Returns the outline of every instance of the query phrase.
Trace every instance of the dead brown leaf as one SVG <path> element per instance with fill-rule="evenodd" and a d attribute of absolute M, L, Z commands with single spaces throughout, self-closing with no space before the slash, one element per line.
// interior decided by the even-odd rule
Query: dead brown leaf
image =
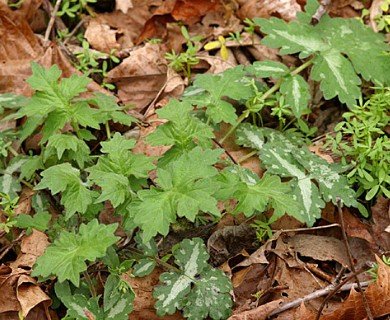
<path fill-rule="evenodd" d="M 371 227 L 372 231 L 371 232 L 376 244 L 379 248 L 379 252 L 390 252 L 390 232 L 387 231 L 390 225 L 390 200 L 383 197 L 378 197 L 376 204 L 372 208 L 372 218 L 373 222 Z"/>
<path fill-rule="evenodd" d="M 115 3 L 115 9 L 118 10 L 122 11 L 122 13 L 127 14 L 128 10 L 134 7 L 132 0 L 116 0 Z"/>
<path fill-rule="evenodd" d="M 134 302 L 133 301 L 134 308 L 130 316 L 132 319 L 145 320 L 160 320 L 161 318 L 157 316 L 155 311 L 154 304 L 156 300 L 153 297 L 153 289 L 159 282 L 159 275 L 163 272 L 160 268 L 155 268 L 155 270 L 150 274 L 142 278 L 137 277 L 133 277 L 129 274 L 123 274 L 122 279 L 128 282 L 132 287 L 134 291 L 136 296 Z M 163 319 L 172 320 L 180 320 L 185 319 L 180 312 L 176 312 L 175 314 L 171 315 L 165 315 Z"/>
<path fill-rule="evenodd" d="M 117 36 L 117 31 L 110 28 L 110 26 L 106 23 L 97 17 L 97 18 L 90 21 L 86 30 L 84 36 L 88 41 L 91 46 L 95 49 L 105 53 L 109 53 L 113 50 L 117 50 L 121 48 L 116 38 Z"/>
<path fill-rule="evenodd" d="M 281 299 L 279 300 L 275 300 L 268 303 L 262 305 L 256 308 L 236 314 L 235 314 L 228 319 L 229 320 L 263 320 L 268 319 L 268 315 L 275 309 L 278 307 L 282 300 Z"/>
<path fill-rule="evenodd" d="M 13 268 L 24 268 L 22 267 L 30 268 L 34 265 L 38 257 L 42 255 L 49 244 L 48 238 L 45 233 L 39 231 L 35 229 L 32 229 L 32 234 L 22 237 L 20 252 L 16 260 L 9 265 Z"/>
<path fill-rule="evenodd" d="M 40 288 L 34 279 L 29 276 L 29 271 L 18 268 L 13 268 L 3 265 L 0 268 L 0 319 L 19 320 L 18 313 L 21 309 L 23 317 L 31 320 L 46 319 L 50 320 L 51 318 L 48 307 L 50 306 L 51 300 Z"/>
<path fill-rule="evenodd" d="M 135 104 L 137 112 L 141 110 L 151 103 L 166 83 L 167 79 L 167 67 L 163 52 L 160 45 L 148 43 L 144 46 L 136 50 L 118 66 L 109 72 L 107 81 L 116 84 L 118 89 L 118 96 L 124 104 Z"/>
<path fill-rule="evenodd" d="M 312 258 L 316 260 L 323 261 L 336 261 L 342 265 L 348 268 L 349 263 L 347 254 L 344 243 L 342 241 L 332 237 L 304 234 L 298 234 L 286 240 L 291 244 L 294 251 L 302 256 Z"/>
<path fill-rule="evenodd" d="M 120 50 L 133 48 L 136 43 L 143 42 L 137 40 L 144 29 L 145 23 L 152 18 L 155 11 L 162 6 L 163 2 L 162 0 L 133 0 L 132 3 L 133 7 L 128 7 L 126 14 L 121 10 L 117 10 L 111 13 L 97 14 L 95 18 L 91 18 L 91 22 L 96 19 L 101 24 L 108 25 L 111 30 L 116 32 L 117 43 L 120 45 Z"/>
<path fill-rule="evenodd" d="M 301 7 L 299 5 L 296 0 L 250 0 L 248 1 L 239 1 L 242 5 L 240 9 L 238 10 L 237 15 L 243 20 L 246 18 L 252 19 L 255 17 L 265 18 L 269 18 L 272 16 L 277 16 L 287 21 L 295 20 L 297 13 L 301 11 Z"/>
<path fill-rule="evenodd" d="M 0 62 L 1 66 L 0 71 L 0 93 L 11 92 L 21 94 L 23 90 L 23 81 L 31 74 L 30 62 L 36 59 L 44 53 L 39 42 L 35 36 L 26 20 L 20 17 L 7 7 L 9 6 L 0 3 Z"/>

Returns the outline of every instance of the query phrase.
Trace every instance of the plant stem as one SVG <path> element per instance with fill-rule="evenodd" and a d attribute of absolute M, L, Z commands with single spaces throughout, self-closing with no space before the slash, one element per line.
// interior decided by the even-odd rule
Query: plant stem
<path fill-rule="evenodd" d="M 89 287 L 92 297 L 96 298 L 95 297 L 97 296 L 95 288 L 89 275 L 87 271 L 84 271 L 83 273 L 86 281 Z"/>
<path fill-rule="evenodd" d="M 111 133 L 108 121 L 106 121 L 105 125 L 107 137 L 107 139 L 109 139 L 110 141 L 111 137 Z"/>
<path fill-rule="evenodd" d="M 245 112 L 241 114 L 241 115 L 237 120 L 236 124 L 233 125 L 225 135 L 225 136 L 218 142 L 222 144 L 236 129 L 239 125 L 249 114 L 249 112 Z M 260 97 L 259 102 L 263 102 L 270 96 L 279 89 L 283 81 L 282 77 L 276 84 L 267 91 Z M 287 74 L 294 75 L 295 75 L 299 73 L 305 69 L 312 64 L 314 58 L 313 58 L 302 64 L 302 65 Z"/>
<path fill-rule="evenodd" d="M 257 154 L 259 152 L 256 150 L 253 151 L 244 156 L 237 160 L 239 161 L 236 161 L 240 164 L 241 163 L 253 156 Z"/>

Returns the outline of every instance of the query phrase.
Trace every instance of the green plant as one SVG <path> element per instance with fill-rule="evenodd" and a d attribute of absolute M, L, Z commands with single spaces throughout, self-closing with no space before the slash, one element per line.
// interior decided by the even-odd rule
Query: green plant
<path fill-rule="evenodd" d="M 232 288 L 231 283 L 221 270 L 212 268 L 207 262 L 209 256 L 206 248 L 202 240 L 197 237 L 191 240 L 187 239 L 182 241 L 179 247 L 173 253 L 176 265 L 180 268 L 175 270 L 161 274 L 160 279 L 163 285 L 155 287 L 153 296 L 157 299 L 155 307 L 160 318 L 166 314 L 172 314 L 178 309 L 183 311 L 183 315 L 189 319 L 204 319 L 209 316 L 212 319 L 227 319 L 230 315 L 230 310 L 232 306 L 232 302 L 229 293 Z"/>
<path fill-rule="evenodd" d="M 376 23 L 377 23 L 377 29 L 380 31 L 390 32 L 390 14 L 389 10 L 390 2 L 389 0 L 384 0 L 382 3 L 380 8 L 382 12 L 379 14 L 374 18 Z"/>
<path fill-rule="evenodd" d="M 259 26 L 267 35 L 263 41 L 274 47 L 281 47 L 282 54 L 299 54 L 303 61 L 296 69 L 290 69 L 282 63 L 262 61 L 247 67 L 239 66 L 216 75 L 198 75 L 180 100 L 171 99 L 167 105 L 157 111 L 158 116 L 166 121 L 146 137 L 146 142 L 156 146 L 169 146 L 169 150 L 158 158 L 134 153 L 135 141 L 117 132 L 112 133 L 111 122 L 120 122 L 127 130 L 135 121 L 112 98 L 96 92 L 84 97 L 89 80 L 84 76 L 59 79 L 62 72 L 55 66 L 45 69 L 33 62 L 33 74 L 27 81 L 35 92 L 27 101 L 10 108 L 0 102 L 5 118 L 27 119 L 15 130 L 16 136 L 11 139 L 21 143 L 31 134 L 41 132 L 40 149 L 33 154 L 23 155 L 12 149 L 6 139 L 3 150 L 1 185 L 12 200 L 19 193 L 21 182 L 35 190 L 39 196 L 47 195 L 51 203 L 60 214 L 52 221 L 43 206 L 34 206 L 35 215 L 17 219 L 18 227 L 43 229 L 50 237 L 51 243 L 34 267 L 32 275 L 49 282 L 56 276 L 55 293 L 67 309 L 69 318 L 84 319 L 128 319 L 134 295 L 130 286 L 121 276 L 126 273 L 144 277 L 159 264 L 170 270 L 161 276 L 161 286 L 154 288 L 158 315 L 172 314 L 176 309 L 182 310 L 185 317 L 192 319 L 225 319 L 230 315 L 232 303 L 229 294 L 231 284 L 221 271 L 212 268 L 206 263 L 209 257 L 201 239 L 185 239 L 165 255 L 158 251 L 154 237 L 167 236 L 172 225 L 183 219 L 192 226 L 200 221 L 217 221 L 224 214 L 243 214 L 248 218 L 263 221 L 265 211 L 271 217 L 264 223 L 256 222 L 260 240 L 271 235 L 269 225 L 287 213 L 310 226 L 317 221 L 326 202 L 341 200 L 346 206 L 357 206 L 356 196 L 341 172 L 346 169 L 341 165 L 331 165 L 310 152 L 305 145 L 313 130 L 300 118 L 310 112 L 307 77 L 319 81 L 326 100 L 337 97 L 351 108 L 360 96 L 360 74 L 366 80 L 385 83 L 389 82 L 387 47 L 381 37 L 354 20 L 332 19 L 325 15 L 316 27 L 308 24 L 319 3 L 312 0 L 306 6 L 307 12 L 300 15 L 300 22 L 286 23 L 279 19 L 255 20 L 253 27 Z M 251 155 L 258 155 L 266 172 L 262 177 L 243 167 L 222 148 L 226 138 L 235 131 L 237 138 L 236 144 L 252 149 Z M 129 237 L 121 247 L 116 246 L 119 237 L 115 235 L 118 224 L 101 224 L 97 218 L 104 204 L 122 218 L 121 226 Z M 197 38 L 190 38 L 186 29 L 181 27 L 191 53 L 176 64 L 189 76 L 198 49 Z M 277 119 L 280 131 L 254 125 L 259 123 L 264 127 L 266 108 Z M 231 127 L 220 141 L 216 141 L 214 132 L 223 121 Z M 96 291 L 93 276 L 98 271 L 105 285 L 101 296 Z M 269 88 L 261 81 L 265 78 L 273 78 L 276 84 Z M 300 73 L 312 66 L 307 76 Z M 221 209 L 220 202 L 231 204 Z M 367 58 L 373 64 L 367 68 Z M 248 119 L 254 124 L 242 123 Z M 384 100 L 377 98 L 376 105 Z"/>
<path fill-rule="evenodd" d="M 377 280 L 378 274 L 378 269 L 379 267 L 378 263 L 374 263 L 374 266 L 367 271 L 372 277 L 374 282 L 378 281 Z M 390 266 L 390 257 L 386 257 L 385 255 L 382 255 L 382 260 L 389 268 Z"/>
<path fill-rule="evenodd" d="M 206 44 L 204 47 L 205 50 L 210 50 L 219 49 L 220 47 L 220 52 L 222 59 L 226 61 L 228 58 L 228 52 L 227 48 L 225 44 L 226 43 L 226 39 L 222 36 L 218 36 L 218 41 L 212 41 Z"/>
<path fill-rule="evenodd" d="M 9 233 L 11 229 L 15 226 L 16 222 L 14 219 L 15 213 L 14 209 L 16 208 L 18 203 L 19 197 L 18 197 L 11 199 L 9 195 L 4 193 L 0 192 L 0 206 L 2 210 L 2 215 L 6 216 L 6 221 L 4 222 L 0 222 L 0 231 L 2 228 L 5 233 Z"/>
<path fill-rule="evenodd" d="M 263 218 L 262 220 L 257 219 L 252 222 L 251 225 L 254 229 L 255 228 L 257 240 L 262 244 L 264 244 L 265 243 L 267 239 L 271 239 L 273 234 L 270 225 L 270 223 Z"/>
<path fill-rule="evenodd" d="M 84 74 L 88 76 L 92 74 L 100 74 L 104 80 L 107 76 L 107 72 L 109 65 L 112 69 L 112 63 L 119 63 L 120 61 L 114 54 L 116 50 L 113 48 L 109 54 L 99 53 L 94 51 L 90 49 L 89 44 L 86 40 L 82 40 L 82 46 L 83 50 L 79 52 L 75 52 L 75 55 L 79 62 L 74 66 Z M 107 83 L 103 81 L 101 85 L 105 88 L 112 90 L 115 89 L 114 85 Z M 100 63 L 96 60 L 100 59 L 105 59 Z"/>
<path fill-rule="evenodd" d="M 181 26 L 181 32 L 185 39 L 187 48 L 185 52 L 176 53 L 173 49 L 171 53 L 167 52 L 165 56 L 166 60 L 170 61 L 169 66 L 173 68 L 176 71 L 183 71 L 186 77 L 190 79 L 191 75 L 191 66 L 199 63 L 199 60 L 196 55 L 200 48 L 200 46 L 198 42 L 202 40 L 201 36 L 190 37 L 187 30 L 185 26 Z"/>
<path fill-rule="evenodd" d="M 77 16 L 81 15 L 81 13 L 85 10 L 89 12 L 91 11 L 88 7 L 89 4 L 98 2 L 96 1 L 98 0 L 63 0 L 61 4 L 61 8 L 60 9 L 57 13 L 58 16 L 61 16 L 66 15 L 71 18 L 75 18 Z"/>
<path fill-rule="evenodd" d="M 390 115 L 389 117 L 390 105 L 389 101 L 390 95 L 390 87 L 384 88 L 376 88 L 376 92 L 364 103 L 360 100 L 361 103 L 342 115 L 345 121 L 339 122 L 335 128 L 336 133 L 335 137 L 328 135 L 328 141 L 325 147 L 332 143 L 332 151 L 341 156 L 341 160 L 343 164 L 350 164 L 351 168 L 348 172 L 347 175 L 351 184 L 356 186 L 358 195 L 364 194 L 367 201 L 368 201 L 382 194 L 389 198 L 390 194 L 390 179 L 389 168 L 390 158 L 389 154 L 390 148 L 390 141 L 385 131 L 390 122 Z"/>
<path fill-rule="evenodd" d="M 254 45 L 254 37 L 255 33 L 256 25 L 253 21 L 248 18 L 246 18 L 243 22 L 248 26 L 244 27 L 244 31 L 248 32 L 251 36 L 252 41 L 252 45 Z"/>

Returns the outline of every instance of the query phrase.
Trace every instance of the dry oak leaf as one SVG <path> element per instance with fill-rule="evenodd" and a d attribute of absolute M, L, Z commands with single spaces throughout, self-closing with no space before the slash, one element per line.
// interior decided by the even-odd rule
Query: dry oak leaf
<path fill-rule="evenodd" d="M 244 1 L 240 1 L 241 7 L 236 14 L 243 20 L 247 18 L 251 19 L 255 17 L 265 18 L 269 18 L 272 16 L 277 16 L 287 21 L 295 20 L 297 13 L 301 11 L 301 7 L 296 0 L 254 0 Z"/>
<path fill-rule="evenodd" d="M 101 19 L 97 18 L 90 21 L 87 28 L 84 36 L 88 41 L 91 46 L 95 49 L 105 53 L 109 54 L 113 49 L 116 50 L 120 49 L 120 46 L 116 39 L 117 35 L 117 31 L 110 28 L 110 26 Z"/>
<path fill-rule="evenodd" d="M 116 0 L 115 3 L 115 9 L 118 10 L 122 11 L 125 14 L 127 14 L 128 10 L 134 7 L 133 6 L 132 0 Z"/>
<path fill-rule="evenodd" d="M 167 79 L 167 64 L 163 57 L 164 53 L 160 45 L 148 43 L 132 52 L 131 56 L 122 61 L 120 65 L 113 69 L 108 74 L 107 81 L 116 84 L 118 89 L 118 96 L 124 104 L 135 104 L 135 110 L 140 111 L 153 101 L 165 84 Z"/>
<path fill-rule="evenodd" d="M 0 268 L 0 319 L 14 320 L 18 320 L 20 319 L 18 315 L 19 311 L 22 311 L 23 319 L 29 319 L 50 320 L 49 307 L 51 303 L 51 299 L 45 294 L 37 284 L 35 280 L 28 275 L 31 272 L 20 268 L 13 268 L 3 265 Z"/>
<path fill-rule="evenodd" d="M 20 252 L 17 258 L 14 262 L 10 263 L 10 266 L 14 268 L 24 268 L 22 267 L 32 268 L 36 261 L 38 257 L 42 255 L 49 244 L 48 238 L 45 233 L 32 228 L 32 234 L 22 237 Z"/>

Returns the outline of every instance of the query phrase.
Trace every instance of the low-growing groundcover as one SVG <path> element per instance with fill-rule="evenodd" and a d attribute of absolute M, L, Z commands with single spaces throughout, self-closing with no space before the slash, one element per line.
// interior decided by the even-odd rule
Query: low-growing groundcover
<path fill-rule="evenodd" d="M 311 228 L 321 217 L 322 210 L 327 203 L 357 208 L 367 219 L 371 204 L 378 196 L 390 194 L 389 157 L 390 144 L 385 129 L 389 123 L 390 49 L 382 37 L 356 19 L 331 18 L 325 14 L 316 26 L 311 24 L 311 19 L 318 7 L 318 2 L 311 0 L 296 21 L 288 22 L 274 17 L 268 20 L 256 18 L 252 22 L 264 33 L 263 44 L 280 50 L 281 55 L 297 55 L 302 62 L 297 68 L 290 69 L 283 63 L 272 61 L 256 61 L 248 66 L 239 65 L 218 74 L 198 74 L 180 98 L 171 100 L 156 112 L 159 118 L 166 120 L 144 139 L 151 146 L 167 146 L 169 150 L 157 158 L 132 152 L 137 142 L 113 128 L 133 127 L 138 121 L 125 112 L 127 108 L 117 105 L 115 98 L 99 93 L 85 95 L 90 80 L 86 75 L 60 79 L 62 71 L 55 65 L 47 69 L 32 61 L 32 75 L 27 81 L 34 93 L 30 99 L 8 93 L 0 96 L 0 106 L 5 120 L 17 119 L 20 126 L 15 130 L 3 131 L 0 135 L 2 174 L 0 178 L 2 207 L 6 219 L 0 226 L 11 240 L 13 235 L 12 230 L 25 229 L 28 234 L 34 229 L 47 233 L 50 243 L 33 267 L 31 275 L 48 287 L 57 307 L 65 308 L 66 319 L 127 319 L 133 308 L 134 291 L 123 275 L 146 277 L 158 266 L 165 268 L 154 291 L 156 313 L 160 318 L 180 310 L 187 319 L 227 319 L 233 310 L 232 283 L 224 272 L 207 264 L 210 258 L 204 239 L 196 237 L 178 242 L 165 253 L 158 247 L 174 226 L 186 221 L 195 226 L 219 222 L 223 216 L 243 214 L 246 219 L 269 217 L 265 227 L 287 214 Z M 336 126 L 336 135 L 328 138 L 333 148 L 342 158 L 342 163 L 330 163 L 309 151 L 310 137 L 314 132 L 302 118 L 311 113 L 309 81 L 317 81 L 325 99 L 346 105 L 351 111 L 344 114 L 345 121 Z M 265 173 L 261 176 L 242 166 L 223 149 L 226 139 L 234 133 L 236 145 L 251 149 L 250 155 L 258 156 Z M 33 190 L 34 216 L 15 213 L 22 184 Z M 14 142 L 22 144 L 30 135 L 41 133 L 38 152 L 16 152 Z M 121 224 L 104 224 L 98 219 L 105 205 L 112 207 L 115 214 L 121 218 Z M 376 86 L 372 97 L 362 97 L 361 85 L 364 80 Z M 269 111 L 280 126 L 265 127 L 263 119 L 265 109 Z M 97 289 L 97 280 L 91 276 L 98 272 L 103 275 L 104 288 Z M 228 127 L 224 136 L 217 142 L 215 132 L 227 123 Z M 118 228 L 125 233 L 125 246 L 118 235 Z M 364 150 L 368 154 L 363 160 L 359 156 Z M 58 214 L 52 218 L 53 206 Z M 351 139 L 353 143 L 346 143 L 344 138 Z"/>

